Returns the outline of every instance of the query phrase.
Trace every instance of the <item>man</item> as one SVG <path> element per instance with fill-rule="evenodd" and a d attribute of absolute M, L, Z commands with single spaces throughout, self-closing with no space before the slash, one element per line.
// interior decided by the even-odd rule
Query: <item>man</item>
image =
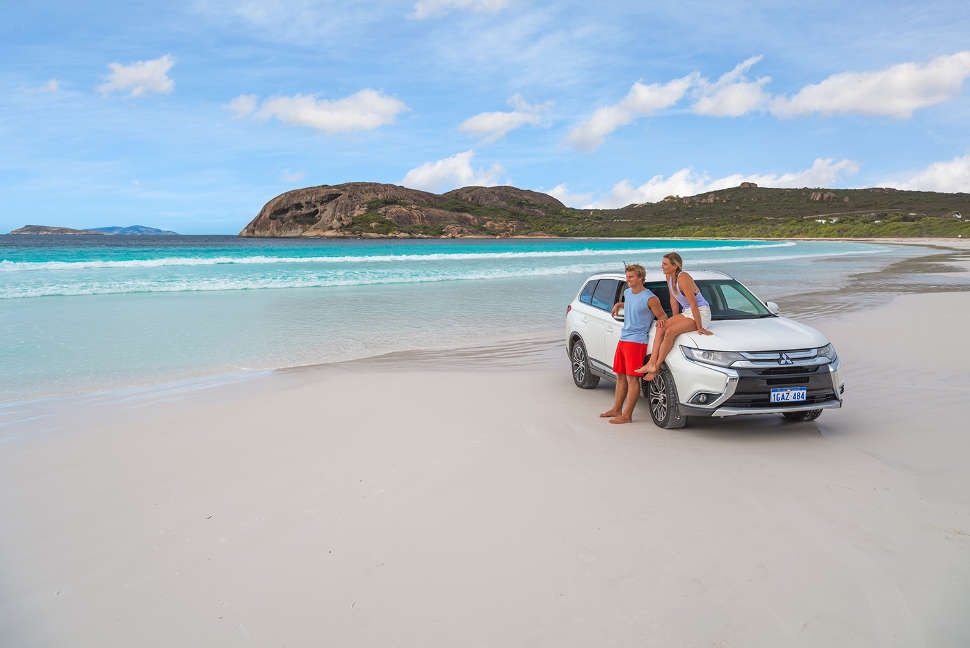
<path fill-rule="evenodd" d="M 615 397 L 613 408 L 599 415 L 608 419 L 610 424 L 622 424 L 632 422 L 632 415 L 639 396 L 639 385 L 640 375 L 634 372 L 643 364 L 647 350 L 649 332 L 654 319 L 666 320 L 667 316 L 655 294 L 644 286 L 645 268 L 637 263 L 625 266 L 627 287 L 624 291 L 622 301 L 614 305 L 611 314 L 615 317 L 621 306 L 624 307 L 624 321 L 619 341 L 615 352 L 613 371 L 617 374 Z"/>

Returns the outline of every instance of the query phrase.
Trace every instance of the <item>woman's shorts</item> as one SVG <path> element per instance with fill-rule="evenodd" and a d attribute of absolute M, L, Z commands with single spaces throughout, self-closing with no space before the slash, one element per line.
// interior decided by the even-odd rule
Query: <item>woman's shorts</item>
<path fill-rule="evenodd" d="M 616 374 L 631 375 L 640 375 L 635 373 L 635 369 L 640 368 L 644 363 L 648 345 L 634 342 L 622 340 L 618 342 L 614 357 L 613 370 Z"/>
<path fill-rule="evenodd" d="M 700 327 L 707 329 L 710 325 L 712 316 L 711 315 L 711 311 L 709 306 L 699 306 L 698 308 L 701 318 Z M 688 308 L 680 312 L 687 318 L 693 320 L 693 314 L 691 309 Z"/>

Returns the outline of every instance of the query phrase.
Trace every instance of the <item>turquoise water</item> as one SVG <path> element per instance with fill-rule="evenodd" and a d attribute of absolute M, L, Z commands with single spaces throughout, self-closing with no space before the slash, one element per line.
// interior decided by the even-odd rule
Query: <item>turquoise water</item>
<path fill-rule="evenodd" d="M 476 345 L 499 339 L 546 340 L 559 336 L 565 307 L 586 275 L 636 261 L 655 269 L 663 253 L 675 248 L 684 256 L 688 269 L 721 269 L 741 279 L 767 300 L 844 285 L 851 273 L 875 270 L 919 249 L 841 242 L 593 240 L 444 240 L 394 241 L 258 240 L 221 236 L 137 237 L 0 235 L 0 402 L 229 373 L 352 359 L 401 350 Z"/>

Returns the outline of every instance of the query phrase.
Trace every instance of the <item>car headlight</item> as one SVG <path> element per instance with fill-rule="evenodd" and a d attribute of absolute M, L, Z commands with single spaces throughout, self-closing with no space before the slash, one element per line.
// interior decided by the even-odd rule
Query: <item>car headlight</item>
<path fill-rule="evenodd" d="M 837 355 L 833 345 L 832 344 L 828 344 L 823 347 L 817 349 L 817 354 L 819 357 L 823 357 L 829 360 L 829 362 L 833 362 L 837 359 Z"/>
<path fill-rule="evenodd" d="M 707 350 L 681 346 L 683 352 L 687 358 L 700 362 L 725 367 L 731 366 L 734 362 L 739 361 L 744 359 L 740 353 L 736 352 Z"/>

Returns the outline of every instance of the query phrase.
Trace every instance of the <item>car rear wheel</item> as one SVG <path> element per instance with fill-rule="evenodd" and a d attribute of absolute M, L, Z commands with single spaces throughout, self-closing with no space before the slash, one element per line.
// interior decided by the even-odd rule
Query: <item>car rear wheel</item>
<path fill-rule="evenodd" d="M 823 411 L 822 409 L 815 409 L 804 411 L 783 413 L 782 416 L 788 422 L 799 422 L 812 421 L 818 419 L 821 415 Z"/>
<path fill-rule="evenodd" d="M 590 369 L 588 356 L 586 348 L 582 340 L 577 340 L 574 344 L 570 355 L 572 376 L 576 386 L 581 388 L 588 389 L 594 388 L 598 385 L 600 378 L 592 373 Z"/>
<path fill-rule="evenodd" d="M 676 387 L 669 369 L 664 366 L 654 379 L 649 381 L 648 394 L 648 400 L 651 417 L 657 426 L 666 429 L 675 429 L 684 427 L 688 420 L 686 416 L 682 415 L 679 409 Z"/>

